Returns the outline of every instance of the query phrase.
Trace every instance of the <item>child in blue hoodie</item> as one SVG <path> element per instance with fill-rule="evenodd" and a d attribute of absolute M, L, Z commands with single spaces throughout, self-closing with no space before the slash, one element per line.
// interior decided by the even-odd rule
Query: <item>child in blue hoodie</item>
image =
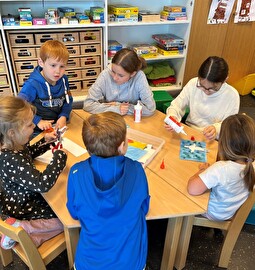
<path fill-rule="evenodd" d="M 32 122 L 36 125 L 35 133 L 39 133 L 43 130 L 50 129 L 53 123 L 55 123 L 57 129 L 65 126 L 71 112 L 73 99 L 69 91 L 69 85 L 67 76 L 64 74 L 66 69 L 67 64 L 69 57 L 69 53 L 65 45 L 59 41 L 55 40 L 48 40 L 40 47 L 40 56 L 38 60 L 38 65 L 30 75 L 28 79 L 25 82 L 21 90 L 18 95 L 19 96 L 32 104 L 37 108 L 37 112 Z"/>
<path fill-rule="evenodd" d="M 124 156 L 128 146 L 125 122 L 121 115 L 113 112 L 105 112 L 98 114 L 94 114 L 88 117 L 84 122 L 82 132 L 83 141 L 90 155 L 88 159 L 75 164 L 70 170 L 68 181 L 67 196 L 67 207 L 72 217 L 79 220 L 81 224 L 80 238 L 77 246 L 74 269 L 79 270 L 110 270 L 117 269 L 122 270 L 126 269 L 141 270 L 145 268 L 148 242 L 147 237 L 146 217 L 149 207 L 149 200 L 148 185 L 146 176 L 141 164 Z"/>

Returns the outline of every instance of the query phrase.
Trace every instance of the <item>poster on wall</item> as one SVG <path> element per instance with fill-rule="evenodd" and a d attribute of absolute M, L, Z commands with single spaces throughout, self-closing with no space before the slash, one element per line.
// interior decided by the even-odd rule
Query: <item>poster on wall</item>
<path fill-rule="evenodd" d="M 255 21 L 255 0 L 237 0 L 237 5 L 235 14 L 234 23 L 242 22 Z"/>
<path fill-rule="evenodd" d="M 208 17 L 207 22 L 209 24 L 217 24 L 228 23 L 233 7 L 235 0 L 212 0 L 211 6 L 210 8 Z"/>

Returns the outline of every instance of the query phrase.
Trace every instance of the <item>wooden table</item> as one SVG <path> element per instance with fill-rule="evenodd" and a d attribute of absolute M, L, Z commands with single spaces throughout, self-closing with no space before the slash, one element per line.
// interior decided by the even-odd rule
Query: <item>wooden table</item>
<path fill-rule="evenodd" d="M 177 165 L 180 161 L 178 153 L 180 136 L 167 132 L 164 128 L 163 120 L 165 115 L 157 111 L 154 116 L 143 118 L 141 123 L 134 123 L 132 116 L 125 116 L 126 123 L 132 128 L 156 136 L 164 138 L 166 142 L 159 154 L 155 158 L 148 166 L 145 170 L 147 176 L 151 198 L 150 208 L 147 216 L 147 220 L 167 218 L 168 222 L 167 230 L 161 268 L 160 270 L 173 269 L 179 240 L 180 233 L 182 229 L 183 219 L 206 212 L 208 200 L 208 194 L 194 197 L 189 195 L 186 190 L 187 180 L 198 168 L 198 163 L 185 161 L 185 168 L 181 165 Z M 70 269 L 73 265 L 75 251 L 79 237 L 79 233 L 80 223 L 71 217 L 66 207 L 66 195 L 68 172 L 73 164 L 90 156 L 87 153 L 79 157 L 75 157 L 69 152 L 67 165 L 54 186 L 49 192 L 43 194 L 44 197 L 64 225 L 65 234 L 67 246 L 67 251 Z M 88 116 L 89 114 L 82 110 L 74 110 L 71 115 L 71 119 L 65 136 L 81 146 L 83 146 L 81 135 L 81 130 L 83 118 Z M 216 154 L 212 143 L 210 155 L 210 159 L 216 158 Z M 165 162 L 165 170 L 160 169 L 160 164 L 163 158 Z M 200 138 L 197 131 L 191 130 L 193 136 Z M 45 164 L 37 164 L 37 166 L 45 166 Z M 173 143 L 177 145 L 172 146 Z"/>

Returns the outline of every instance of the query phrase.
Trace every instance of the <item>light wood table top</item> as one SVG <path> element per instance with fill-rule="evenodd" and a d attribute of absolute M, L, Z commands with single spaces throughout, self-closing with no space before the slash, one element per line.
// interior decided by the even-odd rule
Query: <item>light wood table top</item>
<path fill-rule="evenodd" d="M 154 116 L 142 119 L 142 123 L 134 123 L 132 116 L 125 116 L 125 122 L 132 128 L 165 139 L 165 143 L 162 149 L 148 166 L 145 170 L 147 176 L 151 198 L 149 211 L 147 216 L 147 220 L 167 218 L 169 219 L 163 256 L 161 270 L 169 269 L 173 268 L 183 217 L 204 213 L 206 209 L 208 201 L 208 196 L 206 195 L 200 197 L 196 195 L 195 199 L 187 194 L 186 188 L 188 176 L 191 176 L 192 172 L 196 170 L 198 163 L 194 162 L 184 161 L 185 165 L 178 165 L 180 161 L 177 152 L 179 145 L 180 136 L 172 133 L 167 132 L 164 128 L 163 120 L 165 115 L 157 111 Z M 68 155 L 67 165 L 54 186 L 49 192 L 43 194 L 45 199 L 51 207 L 63 224 L 65 228 L 69 266 L 71 268 L 73 264 L 75 251 L 79 235 L 80 222 L 71 217 L 66 207 L 66 203 L 67 199 L 66 195 L 68 174 L 71 166 L 75 163 L 88 158 L 88 153 L 76 157 L 70 153 Z M 67 130 L 64 136 L 81 146 L 84 147 L 81 134 L 83 119 L 91 114 L 81 110 L 73 110 Z M 36 165 L 39 169 L 45 167 L 45 164 L 36 161 Z M 160 165 L 163 158 L 165 162 L 165 170 L 160 169 Z M 194 137 L 198 136 L 192 130 Z M 177 166 L 172 171 L 173 166 Z M 176 154 L 172 155 L 175 150 Z"/>
<path fill-rule="evenodd" d="M 207 162 L 211 163 L 215 162 L 217 154 L 217 149 L 218 145 L 217 141 L 209 141 L 205 139 L 202 133 L 185 125 L 185 130 L 188 135 L 180 134 L 167 131 L 164 127 L 164 119 L 166 115 L 157 110 L 154 115 L 150 117 L 143 117 L 141 123 L 135 123 L 133 117 L 134 116 L 125 116 L 124 118 L 128 126 L 133 129 L 159 137 L 165 140 L 165 143 L 162 149 L 148 165 L 147 168 L 156 174 L 191 200 L 199 205 L 206 211 L 209 197 L 209 192 L 198 196 L 189 195 L 187 191 L 187 183 L 189 178 L 198 171 L 199 162 L 183 160 L 181 160 L 179 156 L 180 150 L 180 143 L 181 139 L 190 140 L 193 135 L 197 141 L 202 141 L 206 142 L 206 146 L 208 151 L 207 156 Z M 82 110 L 74 110 L 76 114 L 83 118 L 87 117 L 88 113 Z M 161 169 L 160 166 L 164 159 L 165 169 Z"/>

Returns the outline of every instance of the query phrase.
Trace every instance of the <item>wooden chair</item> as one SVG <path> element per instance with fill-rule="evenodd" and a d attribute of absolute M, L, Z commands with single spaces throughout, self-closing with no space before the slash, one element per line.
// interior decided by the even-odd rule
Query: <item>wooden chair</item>
<path fill-rule="evenodd" d="M 209 220 L 207 218 L 195 216 L 193 219 L 188 218 L 184 219 L 183 225 L 176 256 L 175 265 L 176 269 L 180 270 L 184 268 L 186 261 L 187 254 L 191 235 L 193 225 L 196 226 L 215 228 L 225 231 L 224 238 L 222 246 L 219 260 L 218 265 L 220 267 L 227 268 L 228 266 L 231 255 L 237 240 L 244 224 L 255 202 L 255 191 L 253 191 L 248 198 L 244 203 L 237 211 L 233 218 L 231 220 L 218 222 Z"/>
<path fill-rule="evenodd" d="M 25 230 L 21 227 L 16 228 L 6 223 L 0 219 L 0 233 L 8 236 L 17 242 L 13 248 L 9 250 L 5 250 L 0 247 L 0 255 L 2 262 L 3 266 L 7 266 L 9 264 L 13 261 L 12 254 L 12 250 L 16 253 L 29 268 L 31 270 L 46 270 L 46 265 L 48 264 L 62 252 L 66 249 L 66 245 L 64 233 L 62 233 L 43 243 L 40 247 L 36 247 L 29 236 Z"/>

